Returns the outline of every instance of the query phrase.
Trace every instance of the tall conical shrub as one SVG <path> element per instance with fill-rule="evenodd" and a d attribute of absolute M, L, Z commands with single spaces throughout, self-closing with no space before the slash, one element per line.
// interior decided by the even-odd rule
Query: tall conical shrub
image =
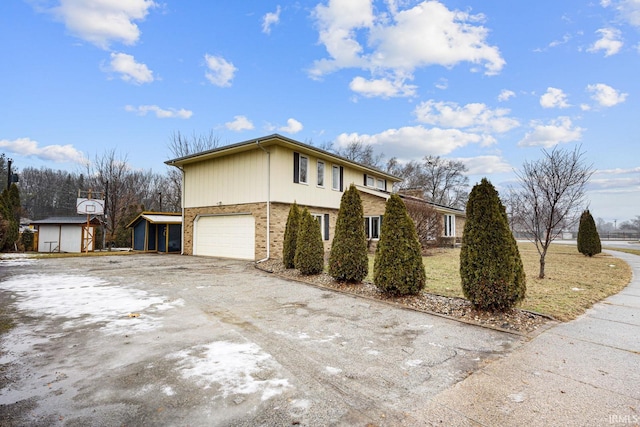
<path fill-rule="evenodd" d="M 511 308 L 524 299 L 526 290 L 526 279 L 517 244 L 509 227 L 505 209 L 500 200 L 497 192 L 488 179 L 484 178 L 471 191 L 466 208 L 466 219 L 460 256 L 460 271 L 463 293 L 477 309 L 503 311 Z"/>
<path fill-rule="evenodd" d="M 324 268 L 324 249 L 320 227 L 317 221 L 311 215 L 306 208 L 302 212 L 296 245 L 295 260 L 295 267 L 304 275 L 312 275 L 321 273 Z"/>
<path fill-rule="evenodd" d="M 286 224 L 283 246 L 283 263 L 286 269 L 295 268 L 295 259 L 296 245 L 300 220 L 300 211 L 295 201 L 291 206 L 289 212 Z"/>
<path fill-rule="evenodd" d="M 426 275 L 421 254 L 421 248 L 413 222 L 409 216 L 402 200 L 398 195 L 392 194 L 385 206 L 385 212 L 382 223 L 380 239 L 377 246 L 374 261 L 374 282 L 377 287 L 384 292 L 398 295 L 417 294 L 424 288 L 426 281 Z"/>
<path fill-rule="evenodd" d="M 577 239 L 577 243 L 578 251 L 586 256 L 591 257 L 602 252 L 601 243 L 595 222 L 588 209 L 581 214 Z"/>
<path fill-rule="evenodd" d="M 364 219 L 362 203 L 359 193 L 355 186 L 351 184 L 348 190 L 343 194 L 337 218 L 336 227 L 329 259 L 329 274 L 339 281 L 360 282 L 366 277 L 368 270 L 367 242 L 364 227 Z"/>

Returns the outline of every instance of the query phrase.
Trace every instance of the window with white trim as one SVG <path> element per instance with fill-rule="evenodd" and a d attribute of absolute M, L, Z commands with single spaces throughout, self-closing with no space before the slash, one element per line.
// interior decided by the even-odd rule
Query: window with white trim
<path fill-rule="evenodd" d="M 343 191 L 343 167 L 341 166 L 336 165 L 332 165 L 332 189 L 338 191 Z"/>
<path fill-rule="evenodd" d="M 370 187 L 380 189 L 378 190 L 386 191 L 386 182 L 384 179 L 373 176 L 372 175 L 364 174 L 364 184 L 366 187 Z"/>
<path fill-rule="evenodd" d="M 381 216 L 365 216 L 364 219 L 365 234 L 367 239 L 379 239 L 380 235 L 381 220 Z"/>
<path fill-rule="evenodd" d="M 300 155 L 299 162 L 299 182 L 302 183 L 308 183 L 308 158 L 304 156 Z"/>
<path fill-rule="evenodd" d="M 317 161 L 317 185 L 320 187 L 324 187 L 325 166 L 325 163 L 322 161 Z"/>
<path fill-rule="evenodd" d="M 456 233 L 455 228 L 455 215 L 445 214 L 444 215 L 444 237 L 455 237 Z"/>
<path fill-rule="evenodd" d="M 329 214 L 314 214 L 312 213 L 311 215 L 316 221 L 319 225 L 321 233 L 323 240 L 329 240 Z"/>

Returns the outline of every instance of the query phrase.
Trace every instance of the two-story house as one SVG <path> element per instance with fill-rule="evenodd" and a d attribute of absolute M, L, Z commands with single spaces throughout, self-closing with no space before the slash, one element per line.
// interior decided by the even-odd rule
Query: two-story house
<path fill-rule="evenodd" d="M 290 207 L 295 202 L 302 208 L 307 208 L 320 224 L 326 251 L 330 250 L 342 194 L 352 183 L 356 185 L 362 198 L 367 237 L 374 240 L 380 236 L 381 217 L 393 185 L 401 181 L 398 177 L 280 135 L 274 134 L 167 161 L 166 164 L 181 169 L 183 176 L 183 253 L 187 254 L 258 260 L 281 256 L 286 222 Z"/>

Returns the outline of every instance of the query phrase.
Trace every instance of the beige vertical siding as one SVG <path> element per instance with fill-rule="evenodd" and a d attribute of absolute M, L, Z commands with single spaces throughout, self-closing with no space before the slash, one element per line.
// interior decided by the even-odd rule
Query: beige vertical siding
<path fill-rule="evenodd" d="M 267 156 L 260 148 L 246 152 L 185 165 L 185 208 L 225 205 L 248 203 L 267 199 Z"/>

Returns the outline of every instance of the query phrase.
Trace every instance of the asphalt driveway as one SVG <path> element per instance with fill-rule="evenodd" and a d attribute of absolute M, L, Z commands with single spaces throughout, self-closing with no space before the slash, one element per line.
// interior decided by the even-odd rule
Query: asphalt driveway
<path fill-rule="evenodd" d="M 17 324 L 1 338 L 0 365 L 0 426 L 98 426 L 149 425 L 172 426 L 327 425 L 420 425 L 422 409 L 434 396 L 469 376 L 473 372 L 523 344 L 520 337 L 281 279 L 255 269 L 251 263 L 175 255 L 131 255 L 38 260 L 17 258 L 0 260 L 0 303 Z"/>

